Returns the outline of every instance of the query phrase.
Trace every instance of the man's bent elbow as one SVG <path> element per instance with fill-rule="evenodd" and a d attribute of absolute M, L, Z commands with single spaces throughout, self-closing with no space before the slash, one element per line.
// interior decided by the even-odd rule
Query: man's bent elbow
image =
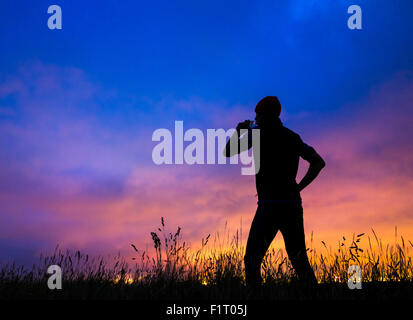
<path fill-rule="evenodd" d="M 325 161 L 324 160 L 320 155 L 316 154 L 315 153 L 313 157 L 310 161 L 310 165 L 314 166 L 312 167 L 319 169 L 317 170 L 322 170 L 326 165 Z"/>
<path fill-rule="evenodd" d="M 322 170 L 326 165 L 325 161 L 320 156 L 319 166 Z"/>

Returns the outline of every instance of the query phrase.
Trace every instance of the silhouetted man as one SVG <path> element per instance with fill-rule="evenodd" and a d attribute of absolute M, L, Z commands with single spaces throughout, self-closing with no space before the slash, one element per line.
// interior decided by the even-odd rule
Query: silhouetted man
<path fill-rule="evenodd" d="M 309 263 L 306 251 L 303 221 L 303 210 L 301 201 L 300 192 L 314 180 L 325 165 L 324 161 L 313 148 L 304 143 L 298 134 L 283 126 L 279 118 L 281 110 L 281 104 L 276 96 L 268 96 L 259 101 L 255 108 L 256 116 L 255 120 L 260 130 L 260 167 L 256 177 L 256 184 L 258 199 L 258 207 L 250 229 L 244 260 L 247 285 L 254 286 L 262 282 L 260 271 L 262 260 L 278 230 L 282 233 L 287 253 L 294 269 L 301 280 L 311 284 L 317 283 L 314 273 Z M 245 144 L 249 150 L 252 145 L 252 137 L 249 120 L 237 124 L 237 131 L 228 142 L 224 151 L 225 155 L 229 157 L 243 151 L 241 147 Z M 300 156 L 310 163 L 309 169 L 298 185 L 296 179 Z M 238 141 L 233 145 L 238 146 L 237 150 L 231 150 L 230 146 L 234 139 Z M 240 138 L 240 129 L 248 129 L 248 133 Z M 248 139 L 246 144 L 241 143 L 241 139 Z M 259 155 L 254 153 L 254 158 Z"/>

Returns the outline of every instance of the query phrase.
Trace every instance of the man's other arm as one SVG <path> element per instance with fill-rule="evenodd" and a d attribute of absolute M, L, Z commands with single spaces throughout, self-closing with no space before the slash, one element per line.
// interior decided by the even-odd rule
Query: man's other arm
<path fill-rule="evenodd" d="M 300 192 L 310 184 L 311 184 L 316 177 L 317 177 L 320 172 L 325 166 L 325 162 L 321 156 L 314 150 L 315 149 L 306 145 L 306 150 L 303 155 L 301 155 L 304 159 L 308 161 L 310 165 L 307 172 L 306 173 L 302 180 L 298 183 L 298 187 Z"/>

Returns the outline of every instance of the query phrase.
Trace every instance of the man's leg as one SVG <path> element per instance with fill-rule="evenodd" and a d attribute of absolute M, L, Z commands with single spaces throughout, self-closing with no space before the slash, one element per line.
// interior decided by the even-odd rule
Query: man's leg
<path fill-rule="evenodd" d="M 275 215 L 270 206 L 260 205 L 258 207 L 251 226 L 247 243 L 244 261 L 246 277 L 246 282 L 248 286 L 260 285 L 262 280 L 260 272 L 263 258 L 278 230 L 278 226 L 275 221 Z"/>
<path fill-rule="evenodd" d="M 303 211 L 301 205 L 291 205 L 284 214 L 286 214 L 286 218 L 280 229 L 284 239 L 286 250 L 290 260 L 299 278 L 305 282 L 311 284 L 317 284 L 317 281 L 308 259 L 305 244 L 305 237 L 303 219 Z"/>

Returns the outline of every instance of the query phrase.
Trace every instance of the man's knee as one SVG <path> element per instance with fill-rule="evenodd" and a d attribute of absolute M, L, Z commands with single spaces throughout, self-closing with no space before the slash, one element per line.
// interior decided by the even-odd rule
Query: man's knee
<path fill-rule="evenodd" d="M 245 269 L 250 269 L 251 265 L 251 259 L 252 261 L 251 254 L 248 253 L 248 250 L 244 256 L 244 263 Z"/>
<path fill-rule="evenodd" d="M 258 257 L 253 253 L 249 253 L 247 250 L 247 252 L 244 256 L 244 263 L 245 271 L 248 273 L 252 273 L 256 272 L 257 269 L 260 269 L 261 262 Z"/>

